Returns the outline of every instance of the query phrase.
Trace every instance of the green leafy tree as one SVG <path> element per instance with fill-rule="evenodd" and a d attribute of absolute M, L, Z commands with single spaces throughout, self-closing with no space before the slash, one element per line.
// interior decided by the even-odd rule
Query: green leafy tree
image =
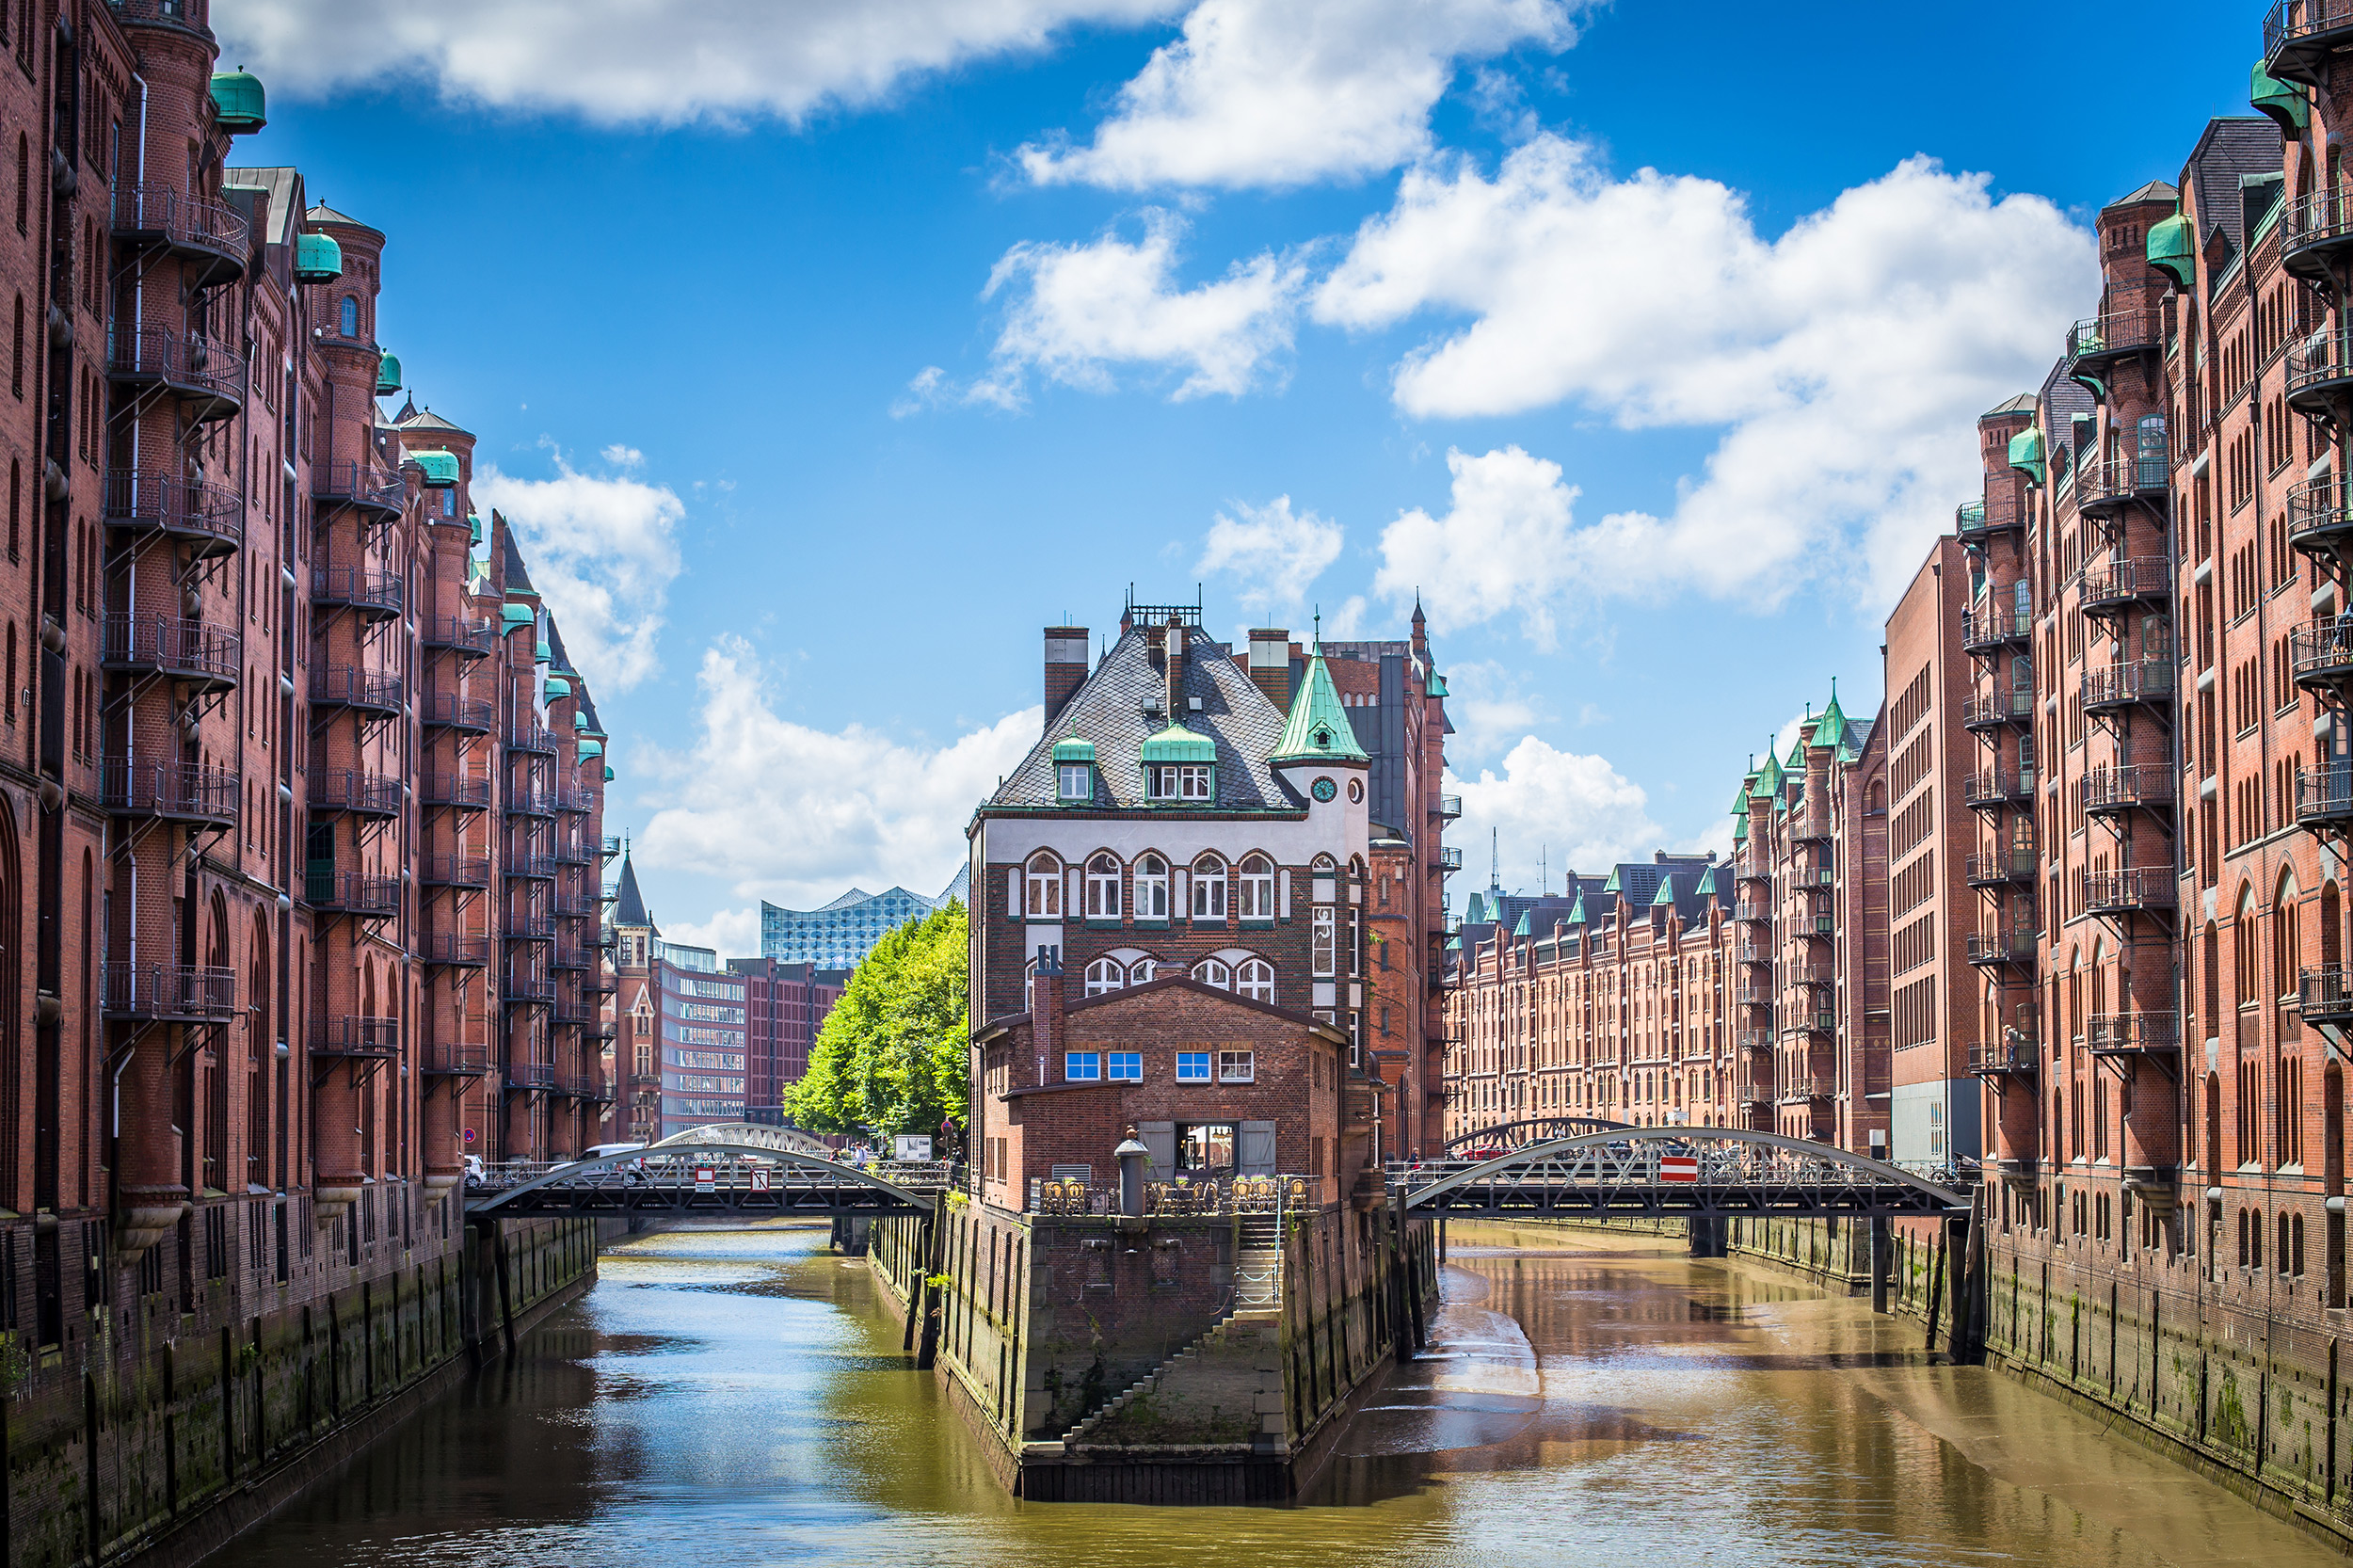
<path fill-rule="evenodd" d="M 829 1012 L 812 1047 L 808 1071 L 786 1094 L 787 1110 L 796 1125 L 818 1133 L 933 1133 L 949 1114 L 962 1124 L 968 1112 L 968 919 L 964 904 L 953 900 L 920 921 L 912 921 L 883 937 L 853 973 L 843 995 Z"/>

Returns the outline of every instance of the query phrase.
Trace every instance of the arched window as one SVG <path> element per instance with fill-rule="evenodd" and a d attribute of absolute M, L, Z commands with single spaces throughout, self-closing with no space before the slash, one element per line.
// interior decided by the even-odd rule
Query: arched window
<path fill-rule="evenodd" d="M 1227 965 L 1218 959 L 1203 959 L 1193 967 L 1193 978 L 1204 984 L 1222 989 L 1231 990 L 1233 986 L 1233 971 Z"/>
<path fill-rule="evenodd" d="M 1169 887 L 1167 863 L 1156 854 L 1145 854 L 1137 862 L 1134 882 L 1134 912 L 1138 920 L 1165 920 L 1169 914 L 1168 898 Z"/>
<path fill-rule="evenodd" d="M 1140 985 L 1154 980 L 1158 970 L 1157 961 L 1147 956 L 1137 960 L 1128 968 L 1128 984 L 1131 985 Z"/>
<path fill-rule="evenodd" d="M 1041 852 L 1028 862 L 1025 910 L 1028 918 L 1043 920 L 1060 919 L 1063 907 L 1063 882 L 1061 866 L 1052 855 Z"/>
<path fill-rule="evenodd" d="M 356 339 L 359 335 L 359 309 L 356 296 L 347 294 L 341 299 L 339 324 L 342 336 Z"/>
<path fill-rule="evenodd" d="M 1120 864 L 1110 853 L 1097 853 L 1088 860 L 1085 870 L 1085 913 L 1087 919 L 1115 920 L 1120 918 Z"/>
<path fill-rule="evenodd" d="M 1244 961 L 1238 967 L 1236 987 L 1240 994 L 1251 1000 L 1271 1004 L 1275 1000 L 1274 969 L 1266 960 L 1253 957 Z"/>
<path fill-rule="evenodd" d="M 2256 1000 L 2258 984 L 2255 941 L 2255 904 L 2251 889 L 2242 891 L 2233 926 L 2233 965 L 2234 1000 L 2243 1005 Z"/>
<path fill-rule="evenodd" d="M 1272 861 L 1262 854 L 1254 853 L 1240 862 L 1239 901 L 1238 917 L 1243 920 L 1271 920 L 1274 918 L 1274 871 Z"/>
<path fill-rule="evenodd" d="M 1126 972 L 1119 961 L 1109 958 L 1098 958 L 1088 965 L 1085 973 L 1084 995 L 1091 997 L 1123 988 L 1126 983 Z"/>
<path fill-rule="evenodd" d="M 1196 861 L 1193 869 L 1192 914 L 1193 919 L 1223 920 L 1226 912 L 1226 871 L 1224 861 L 1214 855 L 1207 855 Z"/>

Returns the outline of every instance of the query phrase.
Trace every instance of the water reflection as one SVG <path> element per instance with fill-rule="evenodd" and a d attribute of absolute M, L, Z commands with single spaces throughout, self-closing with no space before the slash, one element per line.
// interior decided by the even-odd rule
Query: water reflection
<path fill-rule="evenodd" d="M 599 1286 L 490 1371 L 217 1560 L 291 1568 L 800 1563 L 1160 1565 L 1207 1551 L 1234 1564 L 1847 1564 L 2059 1563 L 2074 1568 L 2249 1563 L 2297 1568 L 2344 1559 L 2192 1476 L 1984 1371 L 1927 1366 L 1917 1327 L 1742 1268 L 1692 1263 L 1652 1241 L 1581 1237 L 1541 1252 L 1470 1249 L 1459 1225 L 1430 1354 L 1398 1369 L 1370 1400 L 1317 1494 L 1302 1508 L 1168 1512 L 1110 1505 L 1022 1505 L 1004 1496 L 927 1374 L 914 1373 L 874 1302 L 865 1267 L 824 1253 L 822 1228 L 687 1232 L 643 1238 L 606 1255 Z"/>

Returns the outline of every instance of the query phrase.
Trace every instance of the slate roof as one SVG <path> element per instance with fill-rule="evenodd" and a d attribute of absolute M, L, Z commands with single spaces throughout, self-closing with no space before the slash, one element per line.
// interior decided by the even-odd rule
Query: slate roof
<path fill-rule="evenodd" d="M 2179 200 L 2179 190 L 2170 183 L 2160 180 L 2153 180 L 2109 204 L 2110 207 L 2122 207 L 2153 201 L 2174 201 Z"/>
<path fill-rule="evenodd" d="M 1166 629 L 1138 626 L 1123 634 L 1057 715 L 1053 725 L 982 808 L 1069 808 L 1059 796 L 1051 755 L 1053 744 L 1074 733 L 1096 745 L 1096 808 L 1176 808 L 1146 799 L 1139 754 L 1144 740 L 1166 728 L 1169 715 L 1146 716 L 1144 706 L 1164 702 L 1165 679 L 1151 658 L 1152 644 Z M 1187 651 L 1179 687 L 1177 722 L 1211 739 L 1217 749 L 1215 808 L 1229 811 L 1297 811 L 1305 804 L 1276 780 L 1269 762 L 1283 734 L 1286 719 L 1233 661 L 1231 649 L 1197 628 L 1187 628 Z M 1190 711 L 1193 697 L 1202 699 L 1201 712 Z"/>
<path fill-rule="evenodd" d="M 293 219 L 299 208 L 295 198 L 302 181 L 298 169 L 289 167 L 225 168 L 221 176 L 225 186 L 255 187 L 269 194 L 264 242 L 281 246 L 289 242 Z"/>
<path fill-rule="evenodd" d="M 404 433 L 430 432 L 440 431 L 468 435 L 473 434 L 432 412 L 429 408 L 411 413 L 405 412 L 398 422 Z"/>
<path fill-rule="evenodd" d="M 306 221 L 315 223 L 331 223 L 368 230 L 372 232 L 382 233 L 373 226 L 350 216 L 320 201 L 312 206 L 304 214 Z"/>
<path fill-rule="evenodd" d="M 496 536 L 504 568 L 504 581 L 507 590 L 536 593 L 521 556 L 504 520 L 493 513 L 498 524 Z"/>
<path fill-rule="evenodd" d="M 2188 160 L 2185 183 L 2194 192 L 2200 225 L 2195 240 L 2201 253 L 2217 228 L 2229 241 L 2229 254 L 2234 258 L 2242 254 L 2247 243 L 2247 222 L 2241 184 L 2242 178 L 2282 170 L 2283 148 L 2278 126 L 2266 118 L 2254 116 L 2212 119 Z"/>
<path fill-rule="evenodd" d="M 2018 394 L 1987 411 L 1981 418 L 1989 418 L 2024 413 L 2030 416 L 2037 411 L 2037 394 L 2030 392 Z"/>
<path fill-rule="evenodd" d="M 632 926 L 652 927 L 653 923 L 644 902 L 630 855 L 625 851 L 618 881 L 616 901 L 612 920 L 615 926 Z M 660 932 L 655 927 L 653 934 L 659 937 Z"/>

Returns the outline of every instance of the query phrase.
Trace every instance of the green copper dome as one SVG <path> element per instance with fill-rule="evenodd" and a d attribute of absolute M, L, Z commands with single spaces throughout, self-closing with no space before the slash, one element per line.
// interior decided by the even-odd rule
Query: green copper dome
<path fill-rule="evenodd" d="M 478 514 L 469 514 L 469 520 L 471 526 L 472 545 L 478 546 L 483 542 L 484 535 L 483 523 Z"/>
<path fill-rule="evenodd" d="M 579 742 L 578 752 L 580 759 L 586 760 L 600 757 L 603 751 L 602 742 L 593 739 L 585 739 Z"/>
<path fill-rule="evenodd" d="M 517 603 L 508 603 L 502 606 L 502 632 L 510 632 L 515 630 L 536 624 L 536 614 L 530 606 Z"/>
<path fill-rule="evenodd" d="M 232 135 L 244 135 L 261 131 L 266 123 L 264 88 L 257 78 L 242 71 L 213 74 L 210 83 L 210 93 L 219 127 Z"/>
<path fill-rule="evenodd" d="M 1293 700 L 1283 734 L 1271 759 L 1275 763 L 1321 760 L 1364 761 L 1370 760 L 1356 740 L 1346 710 L 1328 673 L 1319 644 L 1311 654 L 1302 689 Z"/>
<path fill-rule="evenodd" d="M 547 679 L 545 690 L 547 697 L 552 700 L 571 696 L 571 685 L 565 677 L 552 675 Z"/>
<path fill-rule="evenodd" d="M 2295 136 L 2308 125 L 2310 113 L 2306 89 L 2299 84 L 2282 81 L 2270 74 L 2259 60 L 2251 70 L 2249 105 L 2273 120 L 2285 136 Z"/>
<path fill-rule="evenodd" d="M 603 768 L 602 776 L 604 781 L 610 784 L 615 778 L 615 773 L 612 766 L 608 765 Z"/>
<path fill-rule="evenodd" d="M 2194 285 L 2196 270 L 2195 240 L 2191 221 L 2186 216 L 2178 214 L 2153 226 L 2148 232 L 2145 248 L 2146 258 L 2150 265 L 2169 277 L 2184 289 Z"/>
<path fill-rule="evenodd" d="M 2010 439 L 2008 449 L 2008 462 L 2012 469 L 2025 474 L 2033 484 L 2040 487 L 2046 483 L 2045 443 L 2042 432 L 2039 426 L 2031 426 Z"/>
<path fill-rule="evenodd" d="M 424 470 L 425 487 L 432 488 L 449 488 L 456 486 L 460 479 L 459 461 L 456 455 L 445 450 L 427 450 L 409 453 L 408 456 Z"/>
<path fill-rule="evenodd" d="M 1145 763 L 1214 763 L 1216 757 L 1215 743 L 1210 737 L 1191 731 L 1179 725 L 1173 725 L 1142 742 L 1139 759 Z"/>
<path fill-rule="evenodd" d="M 343 274 L 343 259 L 339 243 L 330 236 L 323 234 L 303 233 L 296 236 L 293 276 L 298 283 L 320 283 L 333 280 Z"/>
<path fill-rule="evenodd" d="M 1096 749 L 1091 742 L 1074 734 L 1055 743 L 1050 758 L 1055 764 L 1075 763 L 1093 765 L 1096 760 Z"/>
<path fill-rule="evenodd" d="M 402 390 L 402 365 L 397 356 L 386 352 L 380 360 L 375 395 L 381 397 Z"/>
<path fill-rule="evenodd" d="M 551 664 L 552 655 L 550 644 L 543 638 L 536 642 L 535 648 L 535 664 Z"/>

